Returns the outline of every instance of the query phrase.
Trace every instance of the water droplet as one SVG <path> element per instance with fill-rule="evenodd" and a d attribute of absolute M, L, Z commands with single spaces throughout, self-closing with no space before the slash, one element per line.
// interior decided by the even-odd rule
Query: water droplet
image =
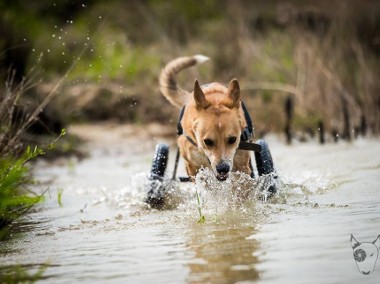
<path fill-rule="evenodd" d="M 65 52 L 60 53 L 63 55 L 65 55 Z"/>
<path fill-rule="evenodd" d="M 99 16 L 99 19 L 102 19 L 102 16 Z"/>
<path fill-rule="evenodd" d="M 47 52 L 50 53 L 50 49 L 47 49 Z"/>
<path fill-rule="evenodd" d="M 52 34 L 52 36 L 54 39 L 56 35 L 54 34 Z"/>
<path fill-rule="evenodd" d="M 124 65 L 119 65 L 120 68 L 124 67 L 122 66 Z"/>
<path fill-rule="evenodd" d="M 82 4 L 82 8 L 83 6 L 85 9 L 86 5 L 87 4 Z"/>
<path fill-rule="evenodd" d="M 60 40 L 63 38 L 60 36 L 57 38 Z"/>
<path fill-rule="evenodd" d="M 22 40 L 27 41 L 27 39 L 25 38 Z"/>
<path fill-rule="evenodd" d="M 90 40 L 90 37 L 87 37 L 87 40 Z"/>

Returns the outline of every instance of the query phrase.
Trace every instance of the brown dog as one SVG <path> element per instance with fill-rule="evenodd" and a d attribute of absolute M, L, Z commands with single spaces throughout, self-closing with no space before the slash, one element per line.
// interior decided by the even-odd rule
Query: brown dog
<path fill-rule="evenodd" d="M 201 168 L 211 168 L 215 174 L 218 180 L 223 181 L 227 179 L 230 172 L 239 171 L 251 175 L 250 158 L 250 152 L 238 149 L 242 133 L 247 126 L 242 104 L 241 99 L 240 87 L 237 80 L 233 78 L 227 87 L 219 83 L 213 83 L 202 86 L 195 79 L 194 89 L 192 93 L 183 90 L 177 87 L 175 75 L 182 70 L 196 64 L 202 63 L 208 59 L 207 57 L 200 55 L 190 57 L 182 57 L 169 62 L 162 71 L 160 77 L 160 90 L 170 103 L 179 108 L 184 107 L 182 113 L 181 124 L 183 132 L 178 138 L 178 144 L 181 154 L 185 161 L 188 175 L 193 179 Z"/>

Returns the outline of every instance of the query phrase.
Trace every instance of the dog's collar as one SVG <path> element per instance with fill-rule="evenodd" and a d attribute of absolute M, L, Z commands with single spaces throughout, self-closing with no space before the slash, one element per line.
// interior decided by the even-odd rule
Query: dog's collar
<path fill-rule="evenodd" d="M 251 117 L 243 101 L 242 103 L 242 107 L 244 114 L 245 120 L 247 125 L 243 130 L 241 134 L 240 141 L 238 149 L 245 150 L 249 150 L 257 152 L 261 152 L 261 148 L 260 145 L 253 143 L 248 142 L 254 137 L 254 130 Z M 179 116 L 177 126 L 177 135 L 181 136 L 182 134 L 193 146 L 198 147 L 197 143 L 187 134 L 185 133 L 181 123 L 184 113 L 186 106 L 183 106 L 179 114 Z"/>

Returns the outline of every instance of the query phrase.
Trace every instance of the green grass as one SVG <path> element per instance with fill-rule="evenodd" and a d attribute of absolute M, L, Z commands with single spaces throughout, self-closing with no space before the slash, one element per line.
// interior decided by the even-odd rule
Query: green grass
<path fill-rule="evenodd" d="M 18 265 L 9 265 L 11 266 L 6 266 L 0 267 L 1 283 L 6 283 L 10 284 L 17 283 L 32 283 L 37 282 L 37 281 L 42 279 L 44 273 L 47 267 L 47 265 L 40 265 L 35 272 L 30 272 L 30 267 L 26 266 Z"/>
<path fill-rule="evenodd" d="M 43 199 L 42 195 L 37 195 L 28 189 L 28 185 L 32 184 L 33 180 L 28 165 L 29 162 L 37 157 L 45 154 L 45 151 L 53 149 L 58 139 L 67 133 L 64 128 L 60 135 L 52 142 L 46 146 L 40 147 L 35 146 L 33 149 L 29 145 L 22 155 L 18 157 L 9 154 L 4 157 L 0 158 L 0 230 L 10 224 L 15 220 L 22 216 L 32 207 Z"/>
<path fill-rule="evenodd" d="M 0 229 L 6 226 L 24 214 L 29 209 L 38 202 L 42 200 L 42 196 L 38 196 L 30 193 L 25 187 L 32 182 L 27 162 L 44 153 L 42 150 L 36 147 L 32 150 L 29 146 L 23 155 L 18 158 L 8 156 L 0 159 Z"/>
<path fill-rule="evenodd" d="M 57 197 L 58 203 L 60 207 L 63 207 L 62 199 L 63 189 L 59 189 L 57 192 Z"/>

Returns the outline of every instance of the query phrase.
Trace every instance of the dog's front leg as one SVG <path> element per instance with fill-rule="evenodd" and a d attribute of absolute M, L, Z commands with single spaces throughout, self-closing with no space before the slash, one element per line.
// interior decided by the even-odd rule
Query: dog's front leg
<path fill-rule="evenodd" d="M 186 170 L 189 177 L 190 177 L 193 183 L 195 180 L 195 176 L 196 176 L 198 172 L 198 168 L 195 167 L 195 166 L 188 162 L 185 162 Z"/>
<path fill-rule="evenodd" d="M 250 154 L 248 151 L 242 150 L 237 150 L 237 151 L 234 158 L 234 167 L 233 171 L 237 171 L 247 173 L 245 174 L 251 175 L 250 158 Z"/>

